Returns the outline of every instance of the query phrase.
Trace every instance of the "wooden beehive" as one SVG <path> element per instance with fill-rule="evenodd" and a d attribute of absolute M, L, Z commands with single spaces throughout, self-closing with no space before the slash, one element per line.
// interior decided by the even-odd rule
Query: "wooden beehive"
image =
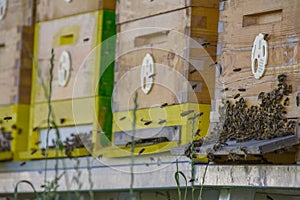
<path fill-rule="evenodd" d="M 215 8 L 219 8 L 219 1 L 213 0 L 167 0 L 163 1 L 155 0 L 151 1 L 147 0 L 128 0 L 126 1 L 117 1 L 117 7 L 116 11 L 117 17 L 117 23 L 122 23 L 152 16 L 181 9 L 188 7 L 192 7 Z"/>
<path fill-rule="evenodd" d="M 300 89 L 300 67 L 299 63 L 300 59 L 299 48 L 299 27 L 298 20 L 300 15 L 298 11 L 300 7 L 300 2 L 296 0 L 288 1 L 280 0 L 276 0 L 271 3 L 263 0 L 247 1 L 234 0 L 221 3 L 220 13 L 218 51 L 218 62 L 222 67 L 222 72 L 220 76 L 219 81 L 222 92 L 217 95 L 217 99 L 222 97 L 230 99 L 239 94 L 247 100 L 251 104 L 257 104 L 257 98 L 260 92 L 270 92 L 277 87 L 278 82 L 277 79 L 280 74 L 286 74 L 288 83 L 292 85 L 292 93 L 288 95 L 290 104 L 286 106 L 288 118 L 298 118 L 300 111 L 299 103 Z M 264 34 L 267 45 L 267 53 L 268 55 L 267 62 L 263 76 L 259 79 L 255 78 L 251 68 L 251 63 L 252 49 L 256 36 L 261 33 Z M 242 88 L 246 90 L 241 92 L 238 90 Z"/>
<path fill-rule="evenodd" d="M 31 78 L 33 43 L 33 33 L 34 35 L 33 26 L 34 22 L 35 0 L 26 0 L 22 1 L 14 0 L 9 1 L 7 0 L 2 0 L 0 3 L 0 69 L 0 91 L 4 94 L 0 96 L 0 105 L 25 104 L 30 104 Z"/>
<path fill-rule="evenodd" d="M 0 160 L 20 160 L 19 152 L 27 150 L 28 144 L 29 108 L 31 93 L 32 57 L 33 57 L 34 24 L 35 0 L 29 0 L 19 1 L 17 0 L 1 0 L 0 3 L 0 89 L 1 93 L 0 98 L 0 145 Z"/>
<path fill-rule="evenodd" d="M 300 78 L 299 51 L 299 27 L 298 23 L 300 2 L 296 0 L 289 1 L 279 0 L 272 1 L 258 0 L 232 0 L 222 2 L 220 6 L 219 33 L 217 53 L 218 71 L 216 81 L 215 95 L 216 101 L 212 102 L 211 123 L 212 134 L 206 139 L 207 143 L 198 149 L 199 154 L 206 154 L 215 162 L 252 162 L 293 163 L 298 159 L 295 146 L 299 144 L 299 90 Z"/>
<path fill-rule="evenodd" d="M 117 37 L 116 49 L 115 82 L 113 104 L 113 147 L 102 154 L 109 156 L 122 156 L 129 155 L 128 149 L 131 143 L 130 135 L 133 131 L 133 116 L 136 116 L 135 128 L 136 130 L 134 139 L 138 145 L 134 153 L 150 154 L 167 151 L 176 146 L 190 142 L 192 137 L 192 132 L 198 132 L 197 138 L 205 136 L 209 123 L 210 102 L 214 94 L 215 65 L 217 38 L 218 6 L 219 1 L 131 1 L 117 1 L 117 21 L 119 33 Z M 192 124 L 192 115 L 198 115 Z M 137 100 L 134 104 L 135 94 L 137 94 Z"/>
<path fill-rule="evenodd" d="M 19 26 L 32 26 L 35 20 L 34 18 L 35 6 L 35 0 L 25 0 L 21 1 L 17 0 L 1 0 L 0 5 L 1 9 L 0 16 L 0 28 L 1 30 L 5 30 Z"/>
<path fill-rule="evenodd" d="M 132 96 L 136 90 L 139 95 L 138 103 L 140 108 L 148 108 L 154 106 L 158 106 L 165 103 L 172 104 L 191 102 L 196 102 L 209 104 L 213 93 L 215 72 L 214 74 L 214 67 L 208 67 L 214 63 L 217 40 L 217 32 L 218 8 L 196 7 L 189 7 L 133 21 L 126 22 L 119 24 L 119 29 L 120 33 L 117 39 L 117 49 L 116 54 L 117 63 L 115 67 L 115 80 L 119 80 L 115 87 L 116 89 L 116 94 L 114 98 L 114 111 L 118 111 L 127 110 L 133 108 L 133 100 Z M 140 88 L 141 82 L 141 65 L 146 54 L 150 54 L 153 58 L 155 65 L 154 74 L 154 83 L 151 90 L 148 94 L 144 94 Z"/>
<path fill-rule="evenodd" d="M 15 104 L 17 105 L 1 106 L 0 109 L 0 148 L 0 160 L 9 160 L 13 159 L 16 160 L 20 160 L 20 156 L 19 153 L 27 150 L 28 146 L 28 137 L 29 115 L 29 105 L 19 104 Z"/>
<path fill-rule="evenodd" d="M 90 154 L 93 152 L 93 148 L 106 146 L 111 136 L 111 122 L 112 118 L 110 102 L 111 104 L 111 97 L 102 97 L 98 96 L 93 98 L 79 98 L 72 101 L 68 100 L 62 101 L 53 101 L 51 104 L 53 114 L 54 112 L 55 118 L 51 117 L 51 128 L 49 133 L 48 146 L 50 149 L 48 157 L 51 158 L 55 157 L 80 156 L 85 156 Z M 48 104 L 44 103 L 36 103 L 31 106 L 30 118 L 33 120 L 29 123 L 30 137 L 27 150 L 21 152 L 19 155 L 21 159 L 40 159 L 45 158 L 45 151 L 47 144 L 47 136 L 48 126 L 47 122 L 48 110 Z M 74 148 L 71 152 L 71 154 L 67 154 L 66 151 L 59 151 L 57 155 L 54 146 L 55 148 L 55 143 L 58 139 L 57 134 L 59 134 L 59 138 L 64 145 L 65 149 L 69 149 L 65 142 L 69 142 Z M 99 136 L 105 136 L 102 141 L 99 141 Z"/>
<path fill-rule="evenodd" d="M 17 26 L 13 28 L 5 29 L 0 31 L 0 69 L 0 90 L 2 94 L 0 97 L 0 105 L 25 104 L 29 104 L 30 102 L 31 81 L 32 63 L 33 41 L 33 27 L 28 27 Z"/>
<path fill-rule="evenodd" d="M 51 101 L 53 112 L 56 118 L 51 118 L 55 123 L 63 141 L 71 138 L 73 134 L 81 133 L 89 137 L 89 147 L 96 142 L 97 133 L 104 132 L 108 139 L 111 137 L 111 95 L 113 87 L 113 67 L 114 53 L 115 39 L 106 40 L 115 34 L 115 13 L 111 10 L 102 10 L 69 17 L 40 23 L 36 24 L 35 47 L 34 53 L 36 60 L 34 64 L 33 76 L 31 117 L 32 121 L 30 125 L 31 137 L 30 148 L 38 151 L 33 155 L 28 152 L 23 152 L 23 158 L 37 159 L 44 158 L 44 153 L 47 129 L 48 128 L 47 119 L 48 95 L 51 76 L 51 56 L 54 55 L 53 62 L 53 75 L 51 83 L 52 90 Z M 73 155 L 82 156 L 91 153 L 81 146 L 74 150 Z M 55 131 L 56 130 L 52 129 L 50 138 L 56 140 Z M 67 60 L 60 62 L 62 53 L 67 55 Z M 55 157 L 55 150 L 52 149 L 48 157 Z M 59 156 L 66 156 L 63 151 Z M 61 67 L 64 73 L 60 74 Z M 53 146 L 51 141 L 47 144 Z M 100 145 L 100 141 L 94 146 Z"/>
<path fill-rule="evenodd" d="M 91 0 L 87 1 L 83 0 L 78 0 L 74 1 L 66 0 L 60 1 L 62 0 L 39 0 L 37 4 L 37 10 L 36 17 L 38 22 L 46 21 L 65 17 L 94 11 L 107 9 L 114 10 L 115 8 L 115 4 L 116 4 L 115 0 Z"/>
<path fill-rule="evenodd" d="M 54 63 L 52 87 L 52 94 L 51 98 L 53 101 L 96 96 L 101 93 L 105 96 L 109 96 L 109 90 L 106 95 L 103 91 L 96 92 L 94 87 L 100 79 L 100 62 L 102 62 L 100 56 L 105 54 L 104 60 L 114 56 L 114 48 L 101 48 L 99 55 L 93 51 L 101 42 L 110 36 L 114 35 L 115 31 L 114 18 L 114 11 L 104 10 L 99 11 L 88 13 L 66 18 L 50 21 L 38 23 L 36 26 L 35 37 L 35 58 L 33 78 L 33 88 L 32 99 L 34 103 L 47 101 L 42 84 L 42 80 L 47 84 L 50 79 L 50 68 L 51 48 L 54 52 Z M 69 76 L 64 77 L 64 72 L 61 77 L 59 74 L 60 64 L 64 63 L 60 61 L 63 54 L 67 55 L 70 66 L 68 72 Z M 80 82 L 76 87 L 76 92 L 72 93 L 76 82 Z M 101 77 L 106 80 L 112 82 L 109 78 Z M 96 51 L 100 51 L 99 47 Z M 112 76 L 108 74 L 106 76 Z"/>

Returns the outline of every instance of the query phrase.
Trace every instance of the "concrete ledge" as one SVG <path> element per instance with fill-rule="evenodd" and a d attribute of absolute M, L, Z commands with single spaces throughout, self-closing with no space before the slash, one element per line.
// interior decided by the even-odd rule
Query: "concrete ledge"
<path fill-rule="evenodd" d="M 232 187 L 236 186 L 241 187 L 258 187 L 295 188 L 299 188 L 300 182 L 300 165 L 209 165 L 205 178 L 204 185 L 209 186 L 217 186 Z M 194 183 L 199 185 L 202 181 L 203 176 L 205 168 L 205 165 L 197 165 L 195 169 L 196 171 L 196 176 L 199 181 Z"/>
<path fill-rule="evenodd" d="M 205 178 L 204 186 L 209 187 L 230 188 L 234 187 L 271 188 L 294 189 L 298 188 L 300 184 L 300 165 L 209 165 L 207 171 Z M 67 191 L 78 190 L 78 184 L 74 181 L 74 177 L 78 177 L 82 185 L 81 190 L 90 190 L 92 182 L 94 191 L 128 190 L 130 186 L 130 159 L 119 159 L 105 160 L 101 162 L 90 157 L 90 170 L 87 169 L 88 163 L 86 158 L 81 158 L 77 171 L 73 168 L 76 164 L 76 160 L 60 160 L 59 165 L 58 174 L 64 173 L 64 177 L 59 180 L 59 191 Z M 163 156 L 151 157 L 145 156 L 136 159 L 134 167 L 134 189 L 156 189 L 176 188 L 176 183 L 174 177 L 176 170 L 176 159 L 179 159 L 179 170 L 183 172 L 189 181 L 191 177 L 191 169 L 190 162 L 186 157 Z M 41 187 L 44 183 L 44 178 L 45 172 L 43 169 L 44 165 L 44 161 L 33 161 L 28 163 L 21 168 L 18 163 L 4 164 L 0 164 L 0 193 L 13 193 L 16 183 L 21 180 L 27 180 L 33 183 L 37 191 L 44 191 Z M 197 164 L 195 168 L 196 179 L 195 186 L 201 185 L 206 164 Z M 48 160 L 47 180 L 51 181 L 55 176 L 54 160 Z M 21 184 L 19 188 L 19 192 L 32 192 L 31 188 L 25 184 Z M 181 186 L 185 186 L 184 178 L 180 177 Z M 188 187 L 192 184 L 189 182 Z M 61 161 L 65 161 L 64 165 Z"/>

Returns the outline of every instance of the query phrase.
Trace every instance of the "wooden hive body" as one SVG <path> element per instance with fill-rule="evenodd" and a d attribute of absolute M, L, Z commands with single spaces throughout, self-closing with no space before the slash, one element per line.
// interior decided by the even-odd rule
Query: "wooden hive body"
<path fill-rule="evenodd" d="M 0 78 L 1 82 L 0 87 L 2 94 L 0 98 L 0 105 L 23 104 L 30 104 L 31 79 L 32 63 L 33 39 L 33 27 L 24 27 L 20 26 L 9 29 L 0 31 L 0 71 L 1 69 Z"/>
<path fill-rule="evenodd" d="M 1 141 L 0 160 L 20 160 L 19 153 L 28 149 L 28 134 L 31 87 L 32 59 L 34 32 L 34 24 L 35 0 L 29 0 L 20 1 L 16 0 L 2 0 L 0 3 L 0 89 L 1 93 L 0 98 L 0 125 L 1 129 L 0 134 Z M 3 148 L 3 146 L 9 147 L 7 148 Z"/>
<path fill-rule="evenodd" d="M 34 24 L 35 20 L 35 15 L 34 17 L 35 11 L 35 7 L 36 1 L 34 0 L 25 0 L 21 1 L 17 0 L 3 0 L 1 3 L 1 11 L 2 9 L 1 16 L 0 24 L 1 30 L 3 30 L 8 29 L 20 26 L 31 26 Z M 2 15 L 3 12 L 3 17 Z"/>
<path fill-rule="evenodd" d="M 36 27 L 35 55 L 36 59 L 34 76 L 33 95 L 33 102 L 44 102 L 48 101 L 45 97 L 43 88 L 41 84 L 41 78 L 45 83 L 49 83 L 50 73 L 50 66 L 51 50 L 53 47 L 54 53 L 54 63 L 52 89 L 52 100 L 63 100 L 75 98 L 80 98 L 96 96 L 100 94 L 94 88 L 100 77 L 100 65 L 102 52 L 97 53 L 92 51 L 100 51 L 100 48 L 95 49 L 104 40 L 110 35 L 114 35 L 114 27 L 113 23 L 114 11 L 96 11 L 62 19 L 39 23 Z M 68 52 L 70 59 L 70 63 L 71 67 L 69 73 L 69 79 L 64 86 L 60 85 L 60 79 L 58 71 L 59 70 L 60 58 L 64 51 Z M 106 52 L 107 56 L 112 56 L 114 48 L 110 49 L 101 49 Z M 80 82 L 76 87 L 76 92 L 73 93 L 74 86 L 76 82 Z"/>
<path fill-rule="evenodd" d="M 85 1 L 87 0 L 68 1 L 62 0 L 64 1 L 58 0 L 39 0 L 37 4 L 37 8 L 36 17 L 38 22 L 46 21 L 61 18 L 90 12 L 107 9 L 114 10 L 115 8 L 115 4 L 116 4 L 115 0 L 93 0 Z"/>
<path fill-rule="evenodd" d="M 219 99 L 222 97 L 229 99 L 233 99 L 236 94 L 240 93 L 242 97 L 246 98 L 250 103 L 254 105 L 258 103 L 257 98 L 260 92 L 270 92 L 277 87 L 278 82 L 277 77 L 282 74 L 287 75 L 287 82 L 292 85 L 292 92 L 289 96 L 289 104 L 286 108 L 288 112 L 288 117 L 292 118 L 299 117 L 300 110 L 298 99 L 300 89 L 299 42 L 299 23 L 296 22 L 299 18 L 299 9 L 300 5 L 298 1 L 290 1 L 288 2 L 280 0 L 272 1 L 272 3 L 266 3 L 266 1 L 258 0 L 254 3 L 251 1 L 241 1 L 236 0 L 228 2 L 223 2 L 220 13 L 218 51 L 218 61 L 222 68 L 222 73 L 219 79 L 221 90 L 225 88 L 227 91 L 218 93 Z M 267 34 L 268 54 L 267 63 L 264 74 L 260 79 L 256 79 L 253 74 L 251 68 L 251 57 L 254 40 L 259 33 Z M 238 92 L 242 88 L 247 90 L 243 92 Z"/>
<path fill-rule="evenodd" d="M 219 1 L 186 1 L 182 0 L 170 1 L 139 1 L 132 0 L 117 2 L 117 19 L 118 31 L 116 47 L 115 82 L 113 101 L 113 144 L 122 150 L 114 153 L 106 153 L 115 156 L 121 156 L 121 152 L 128 156 L 128 146 L 133 127 L 131 122 L 136 111 L 136 141 L 149 141 L 141 144 L 135 150 L 136 155 L 141 150 L 146 149 L 142 154 L 148 154 L 167 151 L 179 144 L 186 144 L 191 140 L 192 132 L 199 128 L 203 131 L 197 137 L 203 137 L 208 129 L 209 119 L 210 100 L 214 98 L 214 87 L 215 71 L 214 66 L 216 55 L 218 16 L 218 9 Z M 154 70 L 151 89 L 146 94 L 142 88 L 146 85 L 142 84 L 145 77 L 142 66 L 145 59 L 153 58 Z M 204 112 L 200 123 L 199 118 L 195 119 L 194 126 L 190 117 L 194 114 L 198 114 Z M 134 97 L 137 93 L 137 109 L 134 111 Z M 185 116 L 186 111 L 192 111 Z"/>
<path fill-rule="evenodd" d="M 150 54 L 153 58 L 155 63 L 157 72 L 154 78 L 157 84 L 154 83 L 152 90 L 147 94 L 143 94 L 142 90 L 136 88 L 139 95 L 139 108 L 148 108 L 156 104 L 156 106 L 164 103 L 175 104 L 189 102 L 196 102 L 209 104 L 213 93 L 214 84 L 213 86 L 215 73 L 213 67 L 208 66 L 214 63 L 217 40 L 217 29 L 218 9 L 214 8 L 198 7 L 189 7 L 165 13 L 119 24 L 119 28 L 120 33 L 117 39 L 117 43 L 115 75 L 115 80 L 122 80 L 125 84 L 117 84 L 115 87 L 116 92 L 114 108 L 115 111 L 127 110 L 133 107 L 133 100 L 127 98 L 126 89 L 133 93 L 133 87 L 141 86 L 140 72 L 140 68 L 146 54 Z M 186 84 L 175 80 L 181 78 L 186 80 Z M 191 85 L 195 87 L 195 91 L 187 88 Z M 125 77 L 131 73 L 135 78 Z M 190 73 L 195 68 L 199 69 L 194 73 Z M 209 44 L 203 48 L 204 43 Z M 168 68 L 170 72 L 166 71 Z"/>
<path fill-rule="evenodd" d="M 49 88 L 51 78 L 53 78 L 51 84 L 52 93 L 51 98 L 52 109 L 55 117 L 51 116 L 51 118 L 57 126 L 63 140 L 70 139 L 71 134 L 81 133 L 89 135 L 89 142 L 95 143 L 99 132 L 104 132 L 109 139 L 111 136 L 111 96 L 113 85 L 113 63 L 107 64 L 108 60 L 113 62 L 115 39 L 109 40 L 109 43 L 101 43 L 115 34 L 115 23 L 114 25 L 115 14 L 113 10 L 101 10 L 92 12 L 54 20 L 50 21 L 41 22 L 36 25 L 35 46 L 34 54 L 36 59 L 34 66 L 33 75 L 31 116 L 32 122 L 30 126 L 31 136 L 30 147 L 39 150 L 36 154 L 32 155 L 26 151 L 21 155 L 25 158 L 38 159 L 43 158 L 42 149 L 45 148 L 45 138 L 47 127 Z M 60 67 L 64 65 L 60 61 L 62 53 L 66 51 L 69 56 L 70 60 L 69 74 L 69 76 L 63 75 L 59 73 Z M 85 148 L 78 148 L 73 155 L 81 156 L 89 154 Z M 54 53 L 52 77 L 50 72 L 51 64 L 52 48 Z M 55 157 L 55 151 L 51 151 L 50 157 Z M 55 135 L 55 131 L 53 128 L 50 134 Z M 58 156 L 67 156 L 63 153 Z M 41 139 L 42 143 L 38 143 Z M 64 84 L 60 81 L 63 80 Z"/>

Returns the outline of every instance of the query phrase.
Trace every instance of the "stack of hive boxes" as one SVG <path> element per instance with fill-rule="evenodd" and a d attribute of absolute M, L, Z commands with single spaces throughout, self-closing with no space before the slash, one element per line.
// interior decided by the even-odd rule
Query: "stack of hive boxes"
<path fill-rule="evenodd" d="M 222 87 L 227 89 L 217 96 L 225 96 L 229 99 L 239 93 L 244 97 L 251 101 L 251 97 L 257 97 L 260 92 L 268 92 L 277 87 L 278 82 L 277 79 L 278 75 L 285 74 L 287 77 L 288 83 L 292 85 L 292 92 L 289 96 L 288 116 L 292 118 L 299 117 L 300 109 L 296 100 L 300 90 L 299 45 L 299 25 L 297 21 L 299 14 L 298 10 L 300 3 L 296 0 L 291 1 L 287 4 L 284 0 L 277 0 L 267 5 L 264 0 L 247 1 L 235 0 L 233 1 L 223 2 L 221 8 L 220 12 L 218 52 L 219 52 L 218 59 L 219 63 L 223 68 L 220 79 L 223 84 Z M 254 49 L 256 37 L 259 42 L 256 49 Z M 240 87 L 246 91 L 239 92 Z M 260 33 L 264 37 L 259 37 Z M 252 63 L 254 68 L 252 71 Z"/>
<path fill-rule="evenodd" d="M 0 98 L 0 160 L 14 159 L 18 161 L 19 157 L 18 152 L 26 150 L 27 146 L 29 117 L 29 111 L 31 84 L 32 61 L 34 22 L 34 16 L 35 2 L 32 0 L 26 0 L 22 1 L 16 0 L 1 0 L 0 3 L 0 89 L 1 93 Z"/>
<path fill-rule="evenodd" d="M 196 0 L 192 1 L 180 0 L 153 1 L 143 0 L 127 0 L 117 2 L 117 19 L 118 33 L 116 47 L 115 82 L 113 111 L 114 113 L 112 142 L 115 148 L 125 150 L 123 155 L 129 155 L 128 149 L 132 141 L 131 136 L 136 128 L 134 141 L 139 145 L 135 148 L 136 154 L 141 151 L 145 154 L 167 151 L 178 145 L 189 143 L 192 139 L 192 132 L 199 133 L 198 128 L 202 129 L 198 137 L 204 137 L 209 125 L 209 116 L 210 102 L 213 97 L 215 71 L 213 65 L 215 61 L 216 53 L 219 0 Z M 120 150 L 115 154 L 110 151 L 110 156 L 120 156 Z M 136 112 L 136 123 L 132 127 L 134 116 Z M 194 122 L 190 118 L 196 115 Z M 200 124 L 199 117 L 203 113 Z M 134 101 L 136 95 L 138 101 Z"/>
<path fill-rule="evenodd" d="M 235 114 L 236 123 L 225 124 L 226 129 L 238 131 L 234 129 L 237 123 L 242 124 L 238 127 L 248 126 L 247 131 L 236 138 L 243 140 L 243 138 L 270 139 L 295 133 L 300 132 L 299 123 L 296 123 L 300 116 L 300 82 L 299 25 L 299 15 L 300 2 L 296 0 L 287 1 L 281 0 L 277 0 L 270 2 L 262 0 L 232 0 L 221 2 L 220 7 L 219 38 L 218 43 L 218 63 L 222 70 L 219 72 L 216 88 L 216 99 L 214 108 L 212 114 L 211 123 L 218 123 L 222 117 L 226 117 L 230 119 L 229 115 L 225 116 L 220 116 L 219 109 L 222 105 L 225 99 L 233 105 L 239 105 L 235 102 L 243 103 L 247 106 L 244 110 L 248 111 L 247 116 L 251 116 L 251 112 L 256 113 L 253 118 L 249 118 L 246 120 L 239 120 Z M 252 132 L 256 134 L 254 137 L 248 134 Z M 233 107 L 238 110 L 238 106 Z M 237 110 L 237 114 L 242 112 Z M 229 131 L 226 134 L 230 135 Z"/>
<path fill-rule="evenodd" d="M 31 139 L 29 147 L 35 154 L 24 153 L 23 156 L 31 159 L 44 157 L 44 148 L 54 146 L 59 136 L 64 145 L 68 143 L 75 148 L 73 152 L 72 156 L 80 156 L 90 154 L 84 146 L 91 150 L 97 138 L 98 133 L 106 134 L 106 138 L 110 138 L 111 132 L 111 120 L 112 116 L 110 107 L 113 84 L 113 66 L 114 50 L 114 45 L 115 41 L 111 39 L 107 42 L 102 43 L 111 36 L 115 36 L 115 13 L 114 9 L 115 5 L 114 1 L 108 0 L 101 1 L 97 0 L 84 1 L 40 0 L 37 4 L 34 47 L 34 58 L 32 88 L 32 99 L 31 116 L 32 122 L 30 126 Z M 50 149 L 48 157 L 55 157 L 55 151 Z M 48 119 L 49 101 L 51 104 L 52 113 Z M 53 129 L 48 133 L 49 124 Z M 78 135 L 86 141 L 79 140 Z M 65 156 L 63 152 L 58 156 Z M 98 146 L 102 145 L 98 140 Z"/>

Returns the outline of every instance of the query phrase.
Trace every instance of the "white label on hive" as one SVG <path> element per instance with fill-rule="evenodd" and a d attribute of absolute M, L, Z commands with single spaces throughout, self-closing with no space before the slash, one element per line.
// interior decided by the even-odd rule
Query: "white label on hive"
<path fill-rule="evenodd" d="M 0 21 L 3 20 L 4 17 L 6 12 L 7 4 L 7 0 L 0 0 Z"/>
<path fill-rule="evenodd" d="M 149 93 L 151 89 L 153 84 L 154 66 L 154 61 L 151 55 L 147 53 L 143 60 L 141 71 L 141 87 L 144 94 L 148 94 Z"/>
<path fill-rule="evenodd" d="M 65 87 L 70 77 L 71 61 L 71 59 L 70 55 L 67 51 L 63 51 L 61 55 L 59 60 L 58 73 L 58 78 L 59 84 L 61 87 Z"/>
<path fill-rule="evenodd" d="M 260 33 L 255 39 L 252 50 L 251 62 L 252 72 L 254 76 L 256 79 L 260 79 L 263 75 L 265 71 L 266 63 L 267 65 L 268 55 L 268 47 L 267 42 L 264 38 L 264 34 Z"/>
<path fill-rule="evenodd" d="M 73 0 L 65 0 L 65 2 L 69 3 Z"/>

